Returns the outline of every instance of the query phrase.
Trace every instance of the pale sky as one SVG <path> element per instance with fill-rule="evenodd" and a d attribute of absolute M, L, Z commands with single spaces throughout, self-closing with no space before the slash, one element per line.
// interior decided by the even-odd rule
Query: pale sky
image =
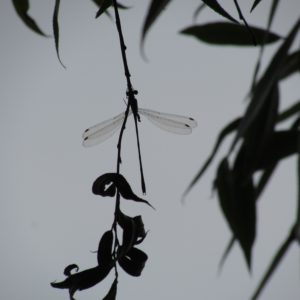
<path fill-rule="evenodd" d="M 1 245 L 0 256 L 0 299 L 10 300 L 23 299 L 68 300 L 68 291 L 51 288 L 50 282 L 64 279 L 63 270 L 68 264 L 77 263 L 81 270 L 97 265 L 96 255 L 91 252 L 97 249 L 99 238 L 110 228 L 114 215 L 114 200 L 93 195 L 91 189 L 93 181 L 101 174 L 115 171 L 117 154 L 117 134 L 105 142 L 92 148 L 82 148 L 81 133 L 88 127 L 116 115 L 125 109 L 126 85 L 116 29 L 113 22 L 105 16 L 95 20 L 96 6 L 90 1 L 61 1 L 60 19 L 61 41 L 61 57 L 68 69 L 63 69 L 57 59 L 52 38 L 39 37 L 24 26 L 15 13 L 10 1 L 0 1 L 1 50 L 0 63 L 0 132 L 2 139 L 0 162 L 1 195 L 0 228 Z M 259 49 L 209 46 L 177 33 L 193 23 L 192 16 L 200 1 L 174 1 L 160 18 L 147 37 L 145 47 L 149 62 L 142 60 L 139 49 L 141 26 L 149 1 L 123 1 L 133 8 L 121 13 L 133 85 L 139 92 L 138 99 L 140 107 L 190 116 L 199 122 L 191 135 L 181 136 L 165 132 L 143 119 L 140 127 L 142 154 L 147 187 L 146 199 L 155 206 L 156 211 L 142 204 L 127 201 L 121 204 L 124 212 L 130 215 L 142 215 L 148 234 L 141 247 L 150 256 L 141 277 L 135 278 L 120 271 L 117 299 L 203 299 L 207 300 L 224 299 L 238 300 L 249 299 L 276 250 L 285 238 L 296 217 L 297 194 L 295 156 L 281 164 L 258 205 L 258 232 L 253 254 L 253 274 L 249 276 L 240 248 L 236 245 L 227 260 L 222 273 L 218 276 L 218 263 L 231 234 L 219 208 L 218 199 L 211 196 L 211 185 L 214 178 L 218 159 L 188 196 L 186 205 L 182 206 L 180 198 L 187 185 L 210 153 L 219 130 L 232 119 L 243 113 L 247 104 L 244 100 Z M 298 300 L 300 295 L 299 274 L 299 248 L 294 244 L 260 298 Z M 121 170 L 131 184 L 135 192 L 140 195 L 138 160 L 133 123 L 130 119 L 122 149 L 123 164 Z M 299 13 L 299 1 L 291 0 L 282 3 L 273 30 L 282 35 L 293 25 Z M 31 13 L 45 32 L 52 34 L 51 21 L 54 1 L 36 1 L 31 1 Z M 282 85 L 282 109 L 299 98 L 300 86 L 298 74 Z M 112 283 L 113 273 L 106 280 L 91 289 L 74 294 L 80 300 L 102 299 Z M 252 15 L 246 14 L 249 23 L 263 26 L 270 1 L 263 1 Z M 222 20 L 214 13 L 206 9 L 199 17 L 197 23 Z M 265 64 L 278 45 L 267 47 Z M 232 11 L 232 1 L 224 1 L 225 7 Z M 228 150 L 224 144 L 223 155 Z M 243 8 L 249 10 L 250 3 Z"/>

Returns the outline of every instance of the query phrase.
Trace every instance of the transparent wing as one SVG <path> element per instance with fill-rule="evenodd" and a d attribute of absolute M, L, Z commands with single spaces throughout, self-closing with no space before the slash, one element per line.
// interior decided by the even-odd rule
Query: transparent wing
<path fill-rule="evenodd" d="M 119 128 L 121 126 L 125 116 L 124 112 L 108 120 L 104 121 L 89 128 L 85 130 L 82 136 L 83 138 L 83 146 L 87 147 L 96 145 L 104 141 L 113 135 Z"/>
<path fill-rule="evenodd" d="M 192 128 L 193 128 L 197 126 L 197 122 L 192 118 L 174 114 L 164 113 L 158 112 L 153 110 L 140 108 L 139 113 L 147 117 L 149 121 L 160 128 L 169 132 L 175 133 L 178 134 L 189 134 L 192 132 Z"/>
<path fill-rule="evenodd" d="M 190 117 L 183 116 L 181 115 L 166 113 L 164 113 L 149 109 L 140 108 L 139 111 L 142 114 L 147 115 L 145 114 L 156 116 L 159 118 L 164 119 L 174 120 L 173 121 L 185 124 L 191 127 L 191 128 L 195 128 L 197 125 L 197 124 L 196 120 Z"/>

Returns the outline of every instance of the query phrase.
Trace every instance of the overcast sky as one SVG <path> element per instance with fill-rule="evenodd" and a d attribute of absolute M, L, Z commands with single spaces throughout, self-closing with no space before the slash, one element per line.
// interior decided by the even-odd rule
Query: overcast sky
<path fill-rule="evenodd" d="M 64 279 L 63 270 L 68 264 L 77 263 L 82 270 L 97 265 L 96 255 L 90 252 L 96 250 L 101 236 L 110 227 L 113 220 L 114 200 L 93 195 L 91 189 L 93 181 L 101 174 L 115 171 L 117 152 L 117 134 L 104 143 L 92 148 L 81 147 L 81 135 L 84 129 L 123 111 L 126 86 L 116 30 L 112 21 L 105 16 L 95 20 L 96 6 L 90 1 L 61 1 L 60 19 L 61 39 L 61 57 L 67 69 L 61 67 L 56 57 L 53 38 L 41 38 L 25 27 L 14 12 L 11 1 L 0 1 L 1 54 L 0 59 L 0 133 L 2 141 L 0 161 L 1 168 L 0 251 L 0 298 L 10 300 L 21 299 L 68 300 L 68 291 L 50 288 L 51 281 Z M 213 299 L 247 300 L 256 287 L 272 256 L 285 237 L 296 216 L 296 172 L 295 157 L 284 161 L 258 204 L 258 232 L 253 254 L 253 275 L 249 275 L 240 249 L 236 245 L 230 254 L 221 275 L 218 277 L 218 263 L 231 234 L 220 210 L 216 197 L 210 197 L 216 162 L 188 196 L 186 206 L 181 205 L 180 198 L 187 185 L 209 154 L 219 130 L 230 120 L 243 113 L 246 104 L 245 99 L 258 49 L 208 46 L 188 37 L 179 35 L 178 31 L 192 23 L 192 14 L 200 1 L 174 1 L 148 34 L 145 47 L 149 62 L 144 61 L 139 53 L 140 32 L 148 1 L 132 1 L 123 2 L 133 7 L 121 14 L 133 85 L 139 91 L 138 100 L 141 107 L 195 117 L 199 124 L 189 136 L 180 136 L 165 132 L 143 119 L 140 127 L 142 152 L 147 188 L 146 199 L 156 207 L 156 211 L 142 204 L 127 202 L 121 205 L 128 215 L 141 214 L 149 232 L 141 247 L 150 256 L 141 277 L 135 279 L 121 271 L 118 289 L 118 299 Z M 298 300 L 300 295 L 299 274 L 299 247 L 293 245 L 260 299 L 281 299 Z M 125 133 L 122 170 L 136 192 L 140 195 L 138 160 L 133 125 L 131 119 Z M 299 13 L 299 0 L 282 2 L 273 30 L 283 35 L 294 23 Z M 51 21 L 54 1 L 36 1 L 31 1 L 31 13 L 45 32 L 51 34 Z M 298 74 L 282 85 L 282 109 L 299 97 L 300 87 Z M 85 300 L 102 299 L 111 285 L 113 273 L 106 280 L 93 288 L 76 294 L 76 299 Z M 267 11 L 271 1 L 263 1 L 252 15 L 246 14 L 250 24 L 264 25 Z M 206 9 L 198 19 L 198 23 L 221 19 L 214 13 Z M 267 48 L 265 63 L 276 48 L 276 44 Z M 226 7 L 232 11 L 232 1 L 224 1 Z M 251 0 L 244 8 L 249 10 Z"/>

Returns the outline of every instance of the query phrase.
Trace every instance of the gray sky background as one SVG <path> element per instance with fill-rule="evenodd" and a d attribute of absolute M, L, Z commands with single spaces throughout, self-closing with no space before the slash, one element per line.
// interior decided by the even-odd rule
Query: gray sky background
<path fill-rule="evenodd" d="M 0 1 L 1 54 L 0 59 L 0 135 L 2 139 L 0 162 L 1 195 L 0 228 L 1 245 L 0 256 L 0 298 L 10 300 L 21 299 L 68 300 L 68 291 L 50 288 L 50 281 L 64 279 L 63 270 L 68 264 L 77 263 L 82 270 L 96 265 L 96 255 L 90 252 L 97 249 L 99 238 L 111 225 L 113 218 L 114 200 L 95 196 L 91 192 L 92 182 L 101 174 L 116 170 L 117 134 L 103 144 L 87 149 L 81 146 L 81 135 L 84 129 L 123 111 L 126 85 L 116 30 L 113 23 L 106 16 L 95 21 L 96 6 L 90 1 L 61 1 L 60 19 L 61 39 L 61 57 L 68 70 L 63 69 L 56 58 L 53 39 L 39 37 L 26 28 L 16 15 L 10 1 Z M 118 299 L 230 299 L 235 300 L 248 299 L 258 283 L 274 252 L 286 236 L 296 214 L 296 176 L 295 157 L 282 163 L 258 205 L 258 232 L 253 254 L 253 274 L 249 277 L 240 248 L 235 245 L 220 276 L 217 271 L 219 261 L 231 233 L 221 214 L 216 197 L 211 198 L 211 188 L 216 162 L 188 196 L 187 205 L 181 206 L 180 199 L 182 193 L 211 150 L 217 133 L 224 124 L 244 111 L 246 102 L 242 101 L 249 86 L 258 49 L 224 47 L 220 48 L 202 44 L 193 39 L 178 34 L 179 30 L 192 24 L 192 13 L 200 1 L 174 1 L 152 29 L 146 41 L 146 52 L 150 62 L 142 61 L 139 50 L 140 29 L 149 1 L 123 1 L 134 8 L 121 13 L 134 87 L 139 90 L 138 100 L 141 107 L 167 112 L 193 116 L 198 122 L 198 126 L 190 136 L 179 136 L 164 132 L 143 119 L 140 127 L 143 159 L 147 186 L 147 199 L 157 208 L 156 212 L 144 205 L 128 202 L 121 205 L 128 215 L 141 214 L 149 234 L 141 247 L 150 256 L 141 277 L 133 278 L 121 271 L 118 289 Z M 294 244 L 260 299 L 299 299 L 299 247 Z M 132 119 L 125 133 L 122 170 L 136 192 L 140 194 L 138 161 Z M 282 3 L 274 25 L 274 31 L 283 34 L 293 25 L 299 13 L 299 1 L 291 0 Z M 45 32 L 51 34 L 51 21 L 54 2 L 34 0 L 30 11 Z M 298 74 L 282 85 L 282 109 L 299 97 L 300 88 Z M 86 291 L 76 293 L 75 298 L 83 300 L 102 299 L 110 287 L 113 278 L 111 274 L 104 282 Z M 267 11 L 271 1 L 264 1 L 252 15 L 246 14 L 249 24 L 264 25 Z M 198 18 L 198 23 L 221 19 L 207 9 Z M 276 44 L 267 48 L 265 63 L 276 48 Z M 232 11 L 232 1 L 224 1 L 224 6 Z M 251 0 L 242 6 L 248 12 Z"/>

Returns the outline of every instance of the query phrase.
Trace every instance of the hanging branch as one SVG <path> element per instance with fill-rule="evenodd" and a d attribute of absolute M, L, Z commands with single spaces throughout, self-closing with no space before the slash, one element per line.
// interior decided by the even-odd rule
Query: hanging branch
<path fill-rule="evenodd" d="M 112 300 L 116 299 L 118 280 L 119 275 L 118 268 L 118 264 L 127 273 L 132 276 L 140 276 L 148 257 L 146 253 L 136 247 L 139 244 L 145 239 L 146 233 L 141 216 L 130 217 L 124 214 L 120 208 L 120 203 L 121 197 L 126 200 L 145 203 L 153 208 L 149 202 L 137 196 L 132 190 L 124 176 L 120 174 L 122 140 L 129 113 L 132 111 L 134 117 L 141 177 L 141 187 L 144 194 L 146 191 L 142 163 L 139 138 L 138 125 L 140 118 L 138 111 L 138 107 L 136 98 L 137 92 L 132 86 L 126 54 L 126 48 L 123 36 L 118 8 L 118 2 L 114 0 L 113 3 L 122 56 L 123 63 L 127 85 L 126 95 L 128 100 L 124 118 L 120 132 L 117 147 L 117 168 L 116 173 L 107 173 L 100 176 L 94 181 L 92 189 L 93 193 L 105 197 L 115 197 L 116 201 L 115 206 L 114 219 L 110 230 L 106 231 L 102 236 L 99 243 L 97 254 L 98 263 L 96 267 L 87 269 L 78 273 L 79 267 L 75 264 L 71 264 L 65 268 L 64 273 L 67 277 L 64 281 L 51 283 L 52 287 L 69 290 L 70 299 L 74 300 L 73 296 L 76 291 L 90 288 L 105 279 L 112 269 L 114 269 L 115 277 L 110 289 L 103 300 Z M 84 141 L 88 140 L 85 134 L 89 134 L 89 129 L 84 132 Z M 118 230 L 122 230 L 122 241 L 118 236 Z M 71 272 L 75 269 L 76 273 Z M 100 7 L 100 10 L 104 8 Z"/>

